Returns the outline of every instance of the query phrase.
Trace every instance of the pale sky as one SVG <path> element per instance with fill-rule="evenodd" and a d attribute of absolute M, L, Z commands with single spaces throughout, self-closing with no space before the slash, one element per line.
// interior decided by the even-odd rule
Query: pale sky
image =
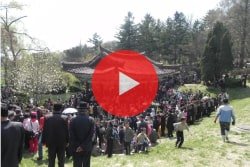
<path fill-rule="evenodd" d="M 91 38 L 96 31 L 103 39 L 105 41 L 116 40 L 114 36 L 118 31 L 120 25 L 124 23 L 124 19 L 129 10 L 132 12 L 136 23 L 139 23 L 147 13 L 151 14 L 156 19 L 166 20 L 169 16 L 172 17 L 176 10 L 177 11 L 183 12 L 185 15 L 194 19 L 201 18 L 206 14 L 208 10 L 216 7 L 221 0 L 67 0 L 15 0 L 24 4 L 26 4 L 21 14 L 29 16 L 23 19 L 23 23 L 25 28 L 29 34 L 39 39 L 40 40 L 53 51 L 59 50 L 60 51 L 70 48 L 77 45 L 81 42 L 83 44 L 87 42 L 88 38 Z"/>

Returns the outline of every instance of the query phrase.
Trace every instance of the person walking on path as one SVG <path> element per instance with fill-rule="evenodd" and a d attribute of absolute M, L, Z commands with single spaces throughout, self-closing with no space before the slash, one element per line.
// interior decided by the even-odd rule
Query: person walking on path
<path fill-rule="evenodd" d="M 70 147 L 72 152 L 73 158 L 73 167 L 90 167 L 90 163 L 92 147 L 92 143 L 95 130 L 95 126 L 94 119 L 88 115 L 88 104 L 85 102 L 80 102 L 78 109 L 79 114 L 76 117 L 72 119 L 69 126 L 70 140 Z"/>
<path fill-rule="evenodd" d="M 230 124 L 232 120 L 232 125 L 235 125 L 235 120 L 236 120 L 234 112 L 232 106 L 229 105 L 229 103 L 228 99 L 223 99 L 223 104 L 217 109 L 217 113 L 214 122 L 215 124 L 218 118 L 219 118 L 220 127 L 221 131 L 221 134 L 223 142 L 229 142 L 228 134 L 230 130 Z"/>
<path fill-rule="evenodd" d="M 189 131 L 189 130 L 188 126 L 186 122 L 186 118 L 184 117 L 182 117 L 180 121 L 181 122 L 175 123 L 174 124 L 174 128 L 176 132 L 177 140 L 175 146 L 176 147 L 181 148 L 182 145 L 184 141 L 184 134 L 183 132 L 185 129 Z"/>

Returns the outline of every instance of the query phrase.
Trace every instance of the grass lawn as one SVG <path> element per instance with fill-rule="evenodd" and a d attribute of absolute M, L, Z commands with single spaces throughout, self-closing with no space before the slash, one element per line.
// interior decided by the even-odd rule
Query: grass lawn
<path fill-rule="evenodd" d="M 237 126 L 244 124 L 250 125 L 250 87 L 246 88 L 238 88 L 229 90 L 230 100 L 231 105 L 234 107 L 236 115 L 236 126 L 231 126 L 231 131 L 229 135 L 230 143 L 223 143 L 220 135 L 219 124 L 214 124 L 213 121 L 215 116 L 215 112 L 208 118 L 203 118 L 203 120 L 190 127 L 190 133 L 185 132 L 185 141 L 182 149 L 175 149 L 174 144 L 175 140 L 170 140 L 166 138 L 160 139 L 157 146 L 151 148 L 150 152 L 147 154 L 135 154 L 130 156 L 116 155 L 109 159 L 105 156 L 96 157 L 92 157 L 91 162 L 91 166 L 96 167 L 142 167 L 155 167 L 182 166 L 199 167 L 208 166 L 215 167 L 231 166 L 229 167 L 238 166 L 243 166 L 245 167 L 250 166 L 250 132 L 243 132 L 238 129 Z M 32 155 L 25 154 L 23 161 L 22 159 L 21 167 L 47 166 L 47 159 L 39 163 L 35 160 L 37 155 L 30 156 Z M 213 93 L 216 91 L 207 89 L 205 87 L 200 86 L 198 88 Z M 66 167 L 72 167 L 72 162 L 71 160 L 66 162 Z M 196 87 L 198 85 L 188 85 L 187 89 Z"/>

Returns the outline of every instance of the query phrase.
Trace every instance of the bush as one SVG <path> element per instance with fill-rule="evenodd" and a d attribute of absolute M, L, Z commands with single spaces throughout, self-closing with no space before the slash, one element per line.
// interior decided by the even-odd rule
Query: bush
<path fill-rule="evenodd" d="M 81 85 L 80 80 L 73 75 L 73 74 L 66 72 L 63 73 L 64 79 L 64 80 L 66 83 L 67 87 L 65 88 L 65 92 L 67 88 L 69 91 L 70 92 L 77 92 L 82 91 L 82 89 L 80 85 Z"/>
<path fill-rule="evenodd" d="M 198 91 L 202 91 L 200 92 L 204 95 L 207 94 L 210 94 L 211 97 L 216 97 L 218 93 L 218 89 L 217 89 L 213 87 L 208 87 L 204 85 L 200 84 L 185 84 L 185 85 L 178 88 L 179 91 L 184 92 L 189 92 L 191 90 L 192 93 L 197 93 Z"/>
<path fill-rule="evenodd" d="M 69 87 L 69 92 L 79 92 L 83 90 L 77 86 L 73 85 Z"/>
<path fill-rule="evenodd" d="M 19 99 L 21 103 L 25 103 L 29 102 L 29 96 L 27 94 L 18 92 L 15 92 L 14 96 L 18 97 L 16 98 Z"/>
<path fill-rule="evenodd" d="M 79 79 L 77 78 L 72 74 L 67 72 L 63 72 L 63 76 L 64 80 L 66 83 L 68 87 L 79 85 L 80 83 Z"/>
<path fill-rule="evenodd" d="M 67 87 L 61 87 L 60 89 L 55 91 L 54 89 L 52 92 L 48 92 L 45 94 L 51 94 L 55 95 L 60 94 L 64 94 L 66 91 Z"/>
<path fill-rule="evenodd" d="M 241 87 L 242 86 L 242 82 L 241 79 L 229 78 L 228 77 L 225 81 L 226 87 L 231 88 Z"/>

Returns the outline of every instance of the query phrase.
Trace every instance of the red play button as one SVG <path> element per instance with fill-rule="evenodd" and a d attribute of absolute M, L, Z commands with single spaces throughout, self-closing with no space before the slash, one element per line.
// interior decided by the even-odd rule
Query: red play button
<path fill-rule="evenodd" d="M 158 78 L 153 65 L 151 63 L 146 57 L 134 51 L 126 50 L 121 50 L 112 53 L 103 58 L 96 67 L 92 79 L 92 87 L 94 95 L 97 101 L 101 106 L 104 109 L 111 114 L 116 116 L 123 117 L 128 117 L 135 116 L 141 113 L 150 106 L 156 95 L 158 86 Z"/>

